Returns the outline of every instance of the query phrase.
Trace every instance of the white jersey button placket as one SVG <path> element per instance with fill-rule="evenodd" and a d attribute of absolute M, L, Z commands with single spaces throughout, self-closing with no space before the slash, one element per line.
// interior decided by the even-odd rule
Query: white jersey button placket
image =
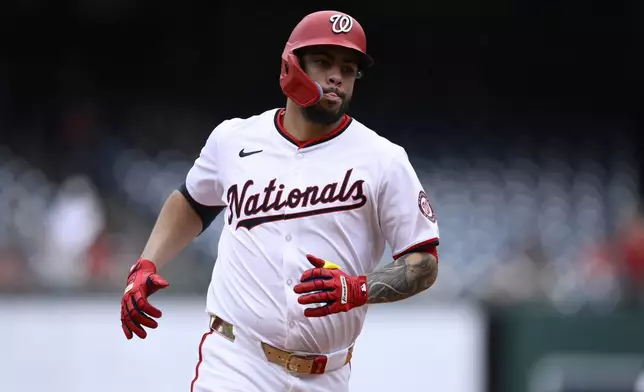
<path fill-rule="evenodd" d="M 299 282 L 300 275 L 287 277 L 285 287 L 287 291 L 288 305 L 287 330 L 286 338 L 288 344 L 293 344 L 292 339 L 297 339 L 297 324 L 293 319 L 298 317 L 300 312 L 303 312 L 302 307 L 297 301 L 297 296 L 293 291 L 293 286 Z M 283 262 L 288 266 L 286 270 L 291 271 L 297 270 L 296 266 L 299 265 L 297 246 L 295 243 L 297 232 L 297 220 L 284 222 L 286 232 L 284 237 L 285 243 L 284 257 Z M 304 186 L 300 182 L 301 178 L 302 168 L 305 154 L 298 149 L 294 155 L 294 161 L 292 161 L 290 170 L 291 176 L 288 186 L 291 189 Z M 289 197 L 285 189 L 284 197 Z"/>

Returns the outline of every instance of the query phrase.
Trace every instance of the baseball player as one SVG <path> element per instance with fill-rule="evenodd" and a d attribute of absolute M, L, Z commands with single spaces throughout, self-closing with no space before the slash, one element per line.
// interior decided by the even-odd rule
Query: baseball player
<path fill-rule="evenodd" d="M 249 117 L 225 120 L 213 130 L 180 188 L 169 196 L 140 257 L 131 268 L 122 302 L 121 322 L 126 337 L 146 338 L 145 327 L 154 329 L 162 312 L 148 302 L 148 296 L 170 284 L 156 272 L 210 225 L 221 210 L 226 213 L 206 305 L 211 322 L 199 345 L 199 357 L 191 392 L 348 391 L 353 348 L 363 326 L 368 305 L 402 300 L 426 290 L 436 281 L 439 234 L 436 215 L 404 149 L 383 138 L 347 114 L 356 81 L 373 62 L 366 52 L 366 36 L 359 22 L 343 12 L 323 11 L 309 14 L 294 28 L 282 53 L 280 84 L 287 99 L 286 106 Z M 394 253 L 390 264 L 377 268 L 388 242 Z"/>

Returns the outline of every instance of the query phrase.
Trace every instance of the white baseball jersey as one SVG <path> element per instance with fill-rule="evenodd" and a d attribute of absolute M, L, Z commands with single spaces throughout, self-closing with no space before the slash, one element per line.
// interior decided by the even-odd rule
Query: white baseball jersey
<path fill-rule="evenodd" d="M 255 338 L 282 349 L 318 353 L 327 353 L 346 348 L 354 343 L 361 331 L 368 306 L 319 318 L 306 318 L 303 313 L 306 306 L 299 304 L 293 289 L 306 269 L 313 268 L 304 255 L 309 254 L 334 262 L 350 275 L 369 274 L 381 260 L 387 241 L 397 257 L 426 245 L 438 243 L 439 233 L 435 214 L 405 151 L 347 115 L 337 129 L 321 139 L 300 143 L 287 133 L 282 126 L 283 109 L 274 109 L 249 118 L 225 120 L 212 132 L 187 176 L 186 188 L 197 203 L 210 206 L 225 206 L 224 228 L 220 238 L 217 258 L 207 296 L 207 311 L 219 316 L 251 334 Z"/>

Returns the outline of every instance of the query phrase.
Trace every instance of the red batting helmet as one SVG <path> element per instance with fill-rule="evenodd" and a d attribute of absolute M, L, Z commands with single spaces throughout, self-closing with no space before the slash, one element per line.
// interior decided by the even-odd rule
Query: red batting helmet
<path fill-rule="evenodd" d="M 351 49 L 359 53 L 359 64 L 360 68 L 370 67 L 373 63 L 372 59 L 366 52 L 366 36 L 362 27 L 357 21 L 345 13 L 334 11 L 321 11 L 306 15 L 293 30 L 283 51 L 281 68 L 280 83 L 283 93 L 301 107 L 305 107 L 313 105 L 320 101 L 323 95 L 322 88 L 307 76 L 300 66 L 298 59 L 294 52 L 305 47 L 324 45 L 330 45 L 343 47 Z"/>

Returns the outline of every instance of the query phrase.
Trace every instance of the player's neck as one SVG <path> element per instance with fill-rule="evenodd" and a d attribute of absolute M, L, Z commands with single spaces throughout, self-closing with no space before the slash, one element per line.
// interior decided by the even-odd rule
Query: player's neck
<path fill-rule="evenodd" d="M 342 121 L 342 119 L 331 125 L 323 125 L 312 123 L 306 119 L 297 105 L 289 100 L 284 113 L 283 124 L 285 130 L 294 138 L 301 142 L 312 140 L 328 134 L 338 127 Z"/>

